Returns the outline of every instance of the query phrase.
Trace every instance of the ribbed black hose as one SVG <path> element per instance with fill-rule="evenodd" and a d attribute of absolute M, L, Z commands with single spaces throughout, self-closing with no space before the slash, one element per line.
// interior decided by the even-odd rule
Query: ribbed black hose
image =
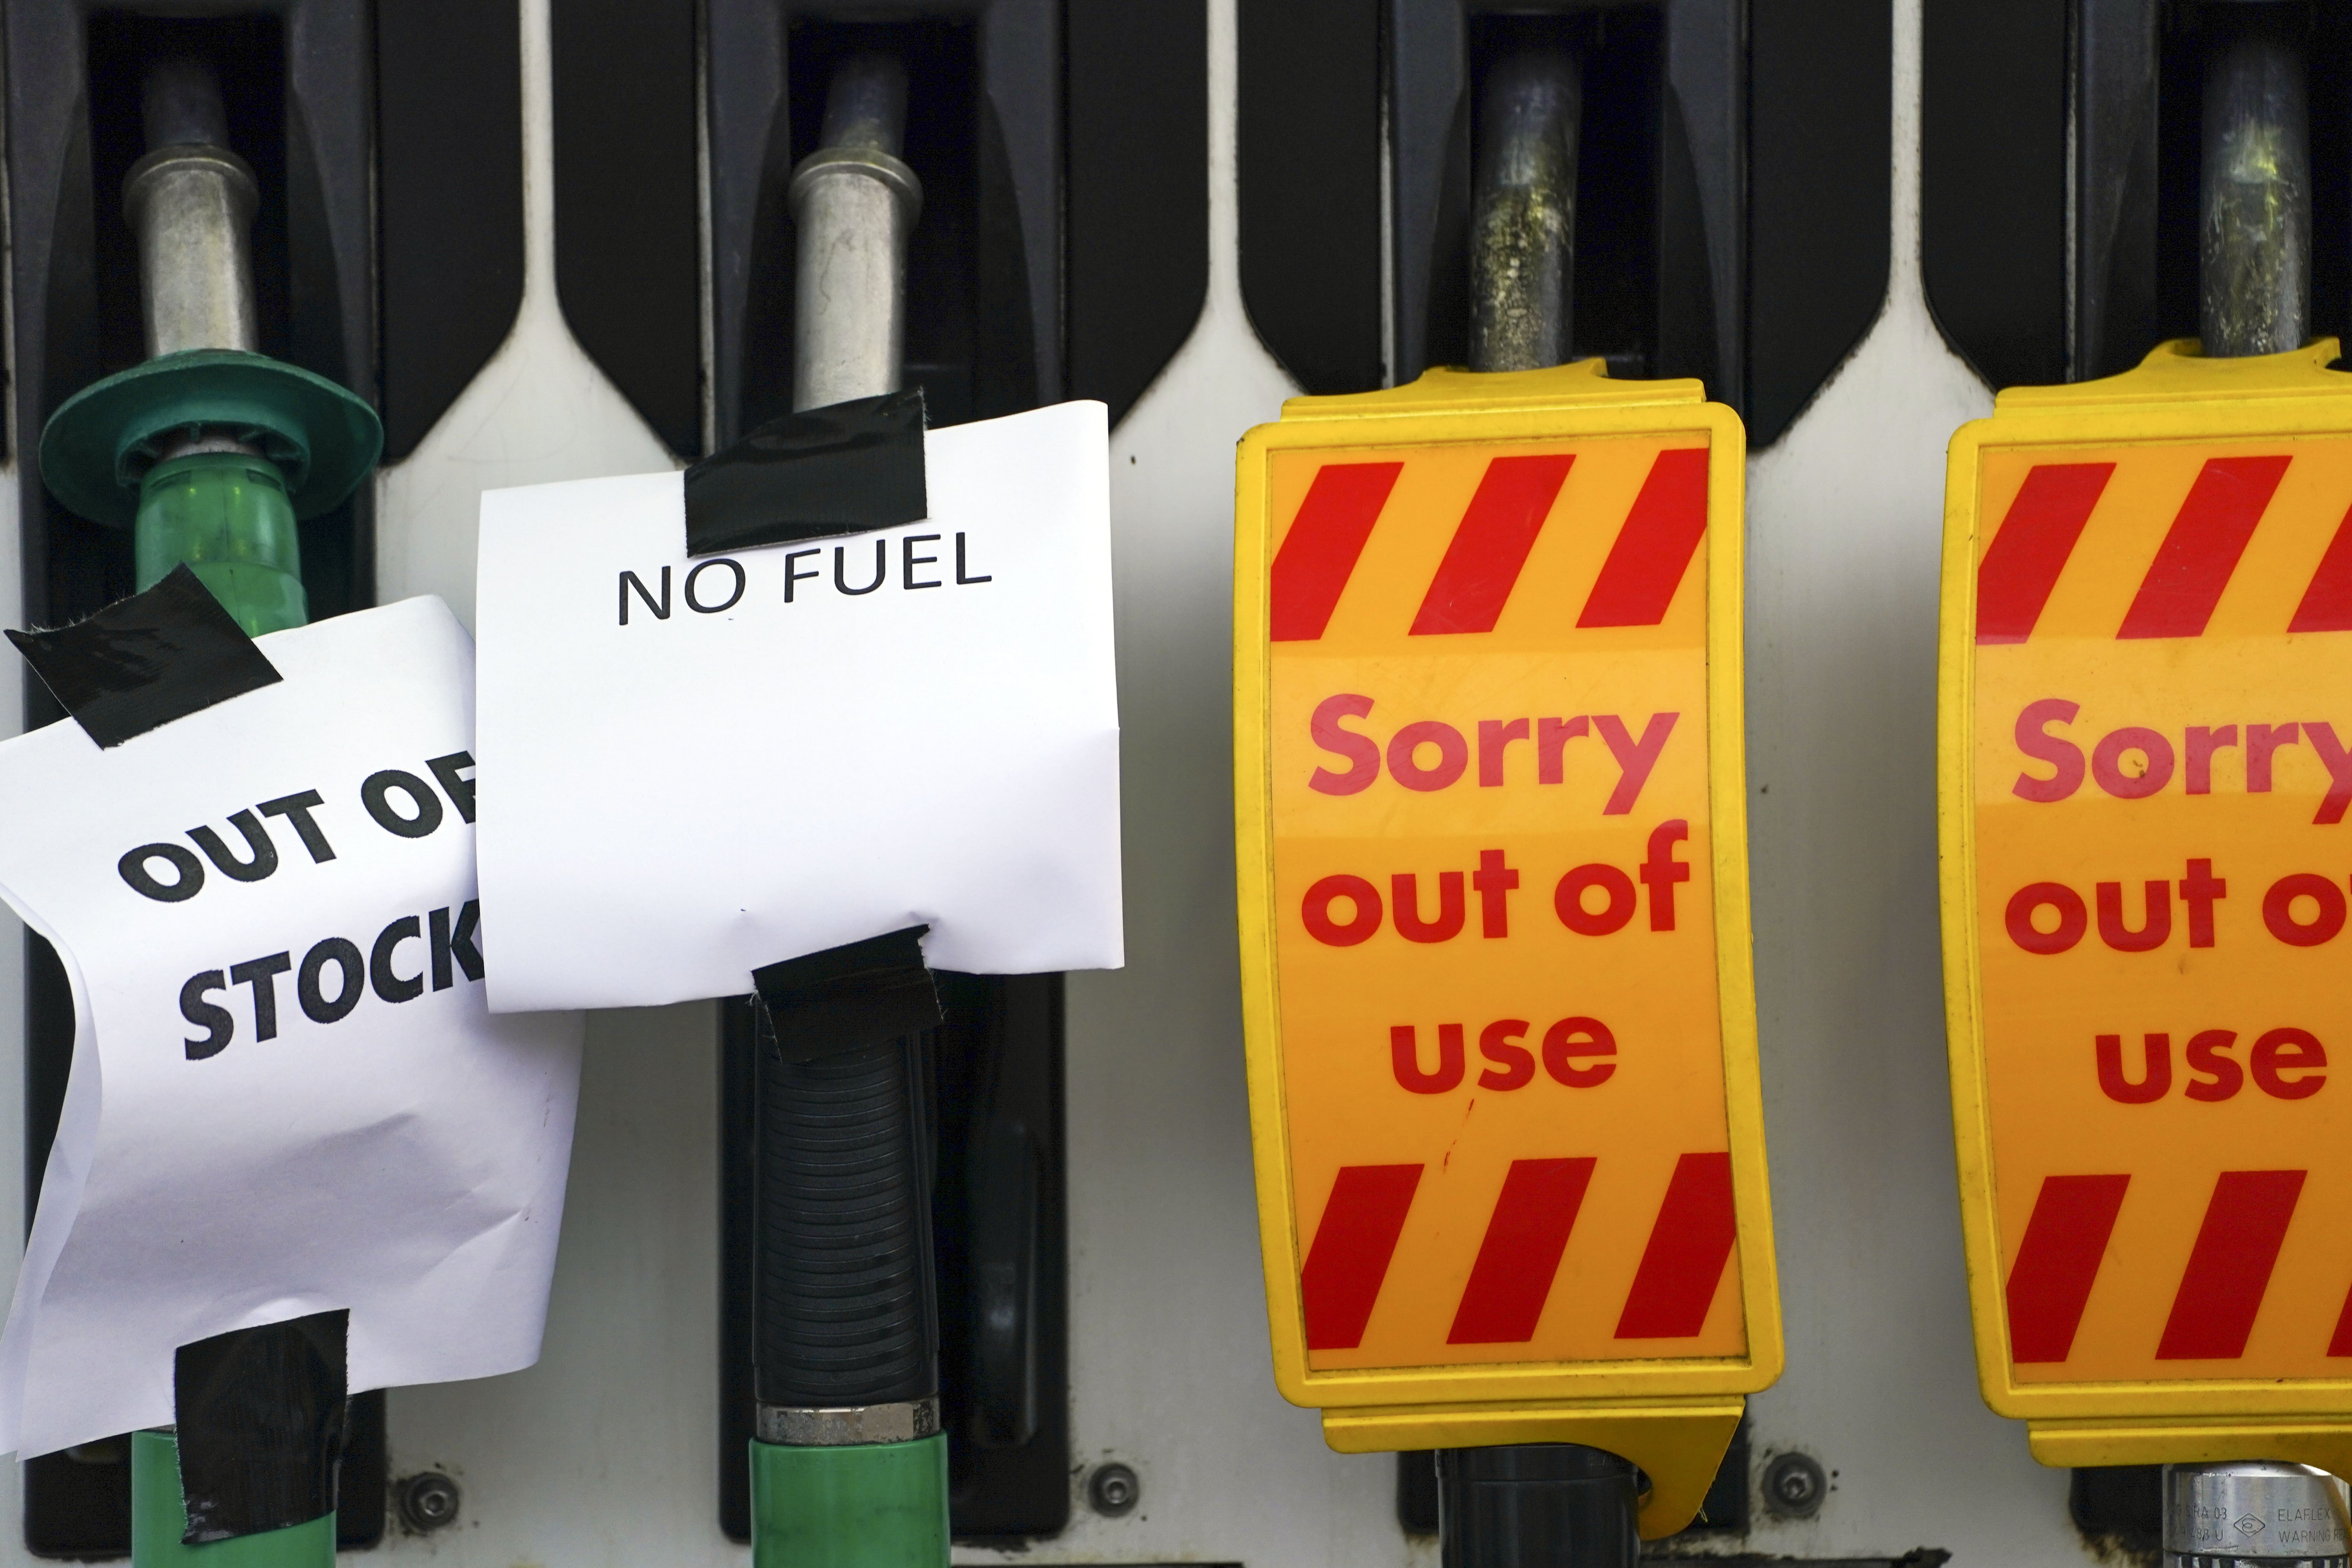
<path fill-rule="evenodd" d="M 1629 1461 L 1601 1450 L 1572 1444 L 1531 1444 L 1439 1451 L 1442 1568 L 1632 1568 L 1641 1557 L 1637 1526 L 1637 1470 Z"/>
<path fill-rule="evenodd" d="M 759 1050 L 758 1290 L 754 1332 L 757 1397 L 764 1405 L 801 1408 L 879 1405 L 932 1397 L 938 1393 L 936 1308 L 924 1111 L 919 1075 L 924 1058 L 920 1036 L 792 1062 L 777 1050 L 773 1036 L 763 1029 Z"/>

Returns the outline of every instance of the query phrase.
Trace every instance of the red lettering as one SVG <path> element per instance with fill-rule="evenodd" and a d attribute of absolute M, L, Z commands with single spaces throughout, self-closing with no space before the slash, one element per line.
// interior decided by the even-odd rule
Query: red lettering
<path fill-rule="evenodd" d="M 1420 1069 L 1415 1026 L 1410 1025 L 1391 1026 L 1392 1071 L 1399 1084 L 1410 1092 L 1427 1095 L 1447 1092 L 1460 1084 L 1465 1072 L 1463 1026 L 1458 1024 L 1439 1025 L 1439 1065 L 1434 1072 L 1424 1073 Z"/>
<path fill-rule="evenodd" d="M 1501 1091 L 1519 1089 L 1533 1080 L 1536 1069 L 1534 1055 L 1525 1047 L 1510 1043 L 1523 1037 L 1529 1026 L 1526 1020 L 1506 1019 L 1487 1025 L 1480 1034 L 1479 1047 L 1483 1057 L 1503 1071 L 1491 1068 L 1482 1070 L 1477 1082 L 1483 1088 Z"/>
<path fill-rule="evenodd" d="M 1603 808 L 1603 816 L 1630 814 L 1679 717 L 1677 711 L 1653 714 L 1638 742 L 1633 741 L 1621 720 L 1616 715 L 1594 715 L 1591 721 L 1620 766 L 1622 777 Z"/>
<path fill-rule="evenodd" d="M 2213 903 L 2227 896 L 2227 879 L 2212 877 L 2210 858 L 2191 858 L 2187 861 L 2188 876 L 2179 883 L 2179 891 L 2189 914 L 2189 945 L 2193 948 L 2211 948 L 2214 944 Z"/>
<path fill-rule="evenodd" d="M 2265 893 L 2263 909 L 2265 926 L 2277 940 L 2299 947 L 2317 946 L 2333 939 L 2342 930 L 2347 915 L 2346 898 L 2331 879 L 2313 873 L 2295 873 L 2279 879 Z M 2309 897 L 2316 906 L 2315 916 L 2308 923 L 2295 921 L 2294 908 L 2295 900 Z"/>
<path fill-rule="evenodd" d="M 2119 882 L 2100 882 L 2095 885 L 2096 915 L 2101 939 L 2111 948 L 2124 952 L 2147 952 L 2162 946 L 2168 939 L 2170 929 L 2170 881 L 2154 879 L 2144 883 L 2144 922 L 2138 931 L 2129 930 L 2124 925 L 2122 888 Z"/>
<path fill-rule="evenodd" d="M 2243 1070 L 2229 1054 L 2238 1036 L 2231 1030 L 2202 1030 L 2189 1039 L 2185 1057 L 2189 1070 L 2205 1076 L 2189 1080 L 2184 1091 L 2189 1099 L 2211 1104 L 2229 1100 L 2240 1092 L 2248 1076 L 2264 1094 L 2284 1100 L 2299 1100 L 2318 1093 L 2326 1084 L 2326 1051 L 2315 1037 L 2302 1028 L 2284 1027 L 2268 1030 L 2256 1039 Z M 2114 1101 L 2132 1105 L 2154 1103 L 2166 1096 L 2172 1084 L 2168 1033 L 2151 1032 L 2144 1035 L 2142 1077 L 2136 1082 L 2124 1075 L 2122 1037 L 2105 1033 L 2095 1037 L 2095 1063 L 2100 1090 Z"/>
<path fill-rule="evenodd" d="M 2013 942 L 2026 951 L 2041 954 L 2063 953 L 2076 944 L 2087 928 L 2087 912 L 2079 896 L 2063 883 L 2037 882 L 2019 889 L 2009 901 L 2005 912 L 2006 930 Z M 2033 918 L 2038 910 L 2046 906 L 2057 910 L 2057 926 L 2047 933 L 2036 928 Z"/>
<path fill-rule="evenodd" d="M 2215 729 L 2200 726 L 2190 726 L 2186 732 L 2187 762 L 2186 794 L 2203 795 L 2210 793 L 2210 767 L 2213 752 L 2225 748 L 2236 748 L 2238 742 L 2238 728 L 2233 724 Z"/>
<path fill-rule="evenodd" d="M 1690 880 L 1691 868 L 1673 858 L 1673 845 L 1688 839 L 1687 821 L 1675 818 L 1662 824 L 1649 835 L 1646 858 L 1639 871 L 1640 879 L 1650 889 L 1650 928 L 1654 931 L 1672 931 L 1675 929 L 1674 884 Z"/>
<path fill-rule="evenodd" d="M 1563 750 L 1568 740 L 1590 735 L 1589 717 L 1580 715 L 1564 720 L 1548 717 L 1538 720 L 1537 735 L 1539 784 L 1559 784 L 1564 781 Z"/>
<path fill-rule="evenodd" d="M 1406 940 L 1422 943 L 1442 942 L 1459 934 L 1465 922 L 1464 877 L 1460 871 L 1449 871 L 1439 874 L 1441 909 L 1435 921 L 1423 921 L 1418 907 L 1416 875 L 1408 873 L 1391 876 L 1392 917 L 1397 930 Z"/>
<path fill-rule="evenodd" d="M 2220 1102 L 2232 1098 L 2242 1086 L 2243 1075 L 2238 1064 L 2225 1054 L 2237 1038 L 2234 1031 L 2214 1029 L 2200 1032 L 2191 1037 L 2186 1050 L 2187 1064 L 2192 1073 L 2210 1074 L 2207 1079 L 2192 1079 L 2184 1090 L 2189 1098 L 2206 1102 Z"/>
<path fill-rule="evenodd" d="M 2080 710 L 2077 704 L 2055 698 L 2036 700 L 2023 708 L 2012 731 L 2017 747 L 2030 758 L 2053 764 L 2053 775 L 2041 780 L 2021 773 L 2011 787 L 2013 794 L 2036 804 L 2064 800 L 2078 789 L 2084 776 L 2084 759 L 2079 747 L 2045 732 L 2050 723 L 2072 723 Z"/>
<path fill-rule="evenodd" d="M 2247 790 L 2251 793 L 2267 793 L 2273 789 L 2273 754 L 2277 748 L 2296 743 L 2299 725 L 2289 723 L 2284 725 L 2250 724 L 2247 728 Z"/>
<path fill-rule="evenodd" d="M 1612 1077 L 1616 1064 L 1607 1061 L 1588 1068 L 1574 1065 L 1580 1058 L 1614 1058 L 1617 1047 L 1612 1033 L 1599 1020 L 1583 1016 L 1560 1019 L 1549 1028 L 1541 1044 L 1546 1071 L 1562 1085 L 1577 1089 L 1597 1087 Z"/>
<path fill-rule="evenodd" d="M 2352 814 L 2352 750 L 2327 721 L 2244 724 L 2244 788 L 2247 793 L 2271 793 L 2275 790 L 2276 752 L 2306 741 L 2328 773 L 2328 786 L 2313 819 L 2315 826 L 2336 826 Z M 2046 698 L 2026 705 L 2014 726 L 2015 744 L 2029 757 L 2053 765 L 2048 779 L 2021 773 L 2011 786 L 2018 797 L 2043 803 L 2066 799 L 2079 788 L 2086 771 L 2081 748 L 2048 731 L 2051 726 L 2074 722 L 2080 711 L 2076 703 Z M 2089 761 L 2088 772 L 2105 792 L 2117 798 L 2137 800 L 2159 794 L 2171 780 L 2177 757 L 2171 742 L 2162 731 L 2126 725 L 2103 736 Z M 2241 724 L 2186 726 L 2184 793 L 2194 797 L 2211 795 L 2216 754 L 2240 747 Z M 2146 761 L 2142 770 L 2130 771 L 2125 761 L 2136 752 Z"/>
<path fill-rule="evenodd" d="M 1309 787 L 1323 794 L 1340 795 L 1358 794 L 1376 781 L 1380 771 L 1380 747 L 1371 738 L 1340 728 L 1341 718 L 1361 718 L 1369 715 L 1374 705 L 1372 698 L 1343 693 L 1327 699 L 1316 708 L 1310 721 L 1310 738 L 1316 746 L 1349 760 L 1351 765 L 1346 773 L 1336 773 L 1318 767 L 1308 781 Z"/>
<path fill-rule="evenodd" d="M 2334 825 L 2344 819 L 2347 806 L 2352 806 L 2352 755 L 2338 741 L 2331 724 L 2325 722 L 2305 722 L 2301 728 L 2330 774 L 2330 787 L 2313 820 L 2315 825 Z"/>
<path fill-rule="evenodd" d="M 1506 748 L 1511 742 L 1527 740 L 1529 734 L 1529 721 L 1523 718 L 1507 721 L 1483 720 L 1479 721 L 1479 786 L 1484 787 L 1500 787 L 1505 782 Z"/>
<path fill-rule="evenodd" d="M 1468 745 L 1461 732 L 1450 725 L 1435 721 L 1423 721 L 1406 724 L 1391 739 L 1386 753 L 1389 771 L 1402 786 L 1419 792 L 1433 792 L 1450 786 L 1461 777 L 1468 766 Z M 1418 764 L 1416 754 L 1422 745 L 1435 745 L 1440 755 L 1434 766 L 1424 768 Z"/>
<path fill-rule="evenodd" d="M 1613 1033 L 1597 1018 L 1574 1015 L 1556 1021 L 1545 1031 L 1539 1049 L 1543 1070 L 1561 1085 L 1573 1089 L 1596 1088 L 1614 1076 L 1617 1065 L 1613 1059 L 1619 1052 Z M 1418 1026 L 1409 1024 L 1390 1026 L 1391 1069 L 1399 1086 L 1412 1094 L 1440 1095 L 1462 1087 L 1465 1074 L 1465 1046 L 1466 1028 L 1461 1024 L 1437 1025 L 1437 1058 L 1433 1066 L 1424 1068 L 1420 1054 Z M 1536 1080 L 1538 1052 L 1523 1043 L 1532 1026 L 1524 1018 L 1505 1018 L 1487 1024 L 1478 1033 L 1478 1049 L 1486 1064 L 1477 1076 L 1477 1088 L 1501 1092 L 1520 1090 Z"/>
<path fill-rule="evenodd" d="M 1603 863 L 1591 863 L 1574 868 L 1561 879 L 1555 890 L 1554 904 L 1559 919 L 1572 931 L 1591 937 L 1617 932 L 1630 921 L 1635 910 L 1636 899 L 1632 880 L 1622 870 Z M 1602 889 L 1607 900 L 1606 907 L 1598 913 L 1586 910 L 1581 898 L 1588 887 Z"/>
<path fill-rule="evenodd" d="M 2171 1077 L 2168 1033 L 2150 1033 L 2144 1035 L 2142 1079 L 2136 1085 L 2124 1078 L 2121 1037 L 2105 1033 L 2095 1037 L 2096 1071 L 2101 1089 L 2110 1099 L 2124 1104 L 2146 1104 L 2160 1099 L 2169 1090 Z"/>
<path fill-rule="evenodd" d="M 2317 1093 L 2326 1084 L 2325 1075 L 2316 1071 L 2328 1065 L 2325 1049 L 2314 1035 L 2297 1028 L 2285 1027 L 2270 1030 L 2258 1038 L 2250 1055 L 2249 1069 L 2256 1085 L 2272 1097 L 2287 1100 L 2302 1100 Z M 2307 1072 L 2312 1076 L 2287 1078 L 2282 1075 L 2288 1071 Z"/>
<path fill-rule="evenodd" d="M 1302 919 L 1308 932 L 1326 945 L 1352 946 L 1370 939 L 1380 928 L 1382 910 L 1380 896 L 1370 882 L 1360 877 L 1339 874 L 1323 878 L 1310 887 L 1302 904 Z M 1340 898 L 1351 900 L 1351 919 L 1344 926 L 1332 918 L 1329 906 Z"/>
<path fill-rule="evenodd" d="M 1481 908 L 1481 936 L 1489 939 L 1506 938 L 1508 934 L 1507 894 L 1520 886 L 1519 872 L 1505 865 L 1504 851 L 1497 849 L 1481 849 L 1479 868 L 1472 875 L 1472 887 L 1479 894 Z"/>
<path fill-rule="evenodd" d="M 2093 777 L 2105 793 L 2121 799 L 2142 799 L 2158 793 L 2172 776 L 2176 758 L 2168 739 L 2156 731 L 2141 727 L 2125 727 L 2110 732 L 2101 740 L 2094 752 L 2092 764 Z M 2138 751 L 2145 758 L 2145 767 L 2137 774 L 2126 773 L 2120 765 L 2125 753 Z"/>

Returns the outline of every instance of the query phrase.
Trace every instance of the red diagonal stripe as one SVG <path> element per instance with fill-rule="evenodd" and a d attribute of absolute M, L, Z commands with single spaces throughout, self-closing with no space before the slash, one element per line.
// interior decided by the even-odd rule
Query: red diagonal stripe
<path fill-rule="evenodd" d="M 1402 466 L 1401 462 L 1326 465 L 1318 471 L 1271 567 L 1271 640 L 1317 640 L 1322 636 Z"/>
<path fill-rule="evenodd" d="M 1614 1335 L 1617 1339 L 1694 1337 L 1700 1332 L 1737 1236 L 1729 1155 L 1721 1152 L 1683 1153 L 1671 1180 Z"/>
<path fill-rule="evenodd" d="M 2289 626 L 2290 632 L 2352 630 L 2352 510 L 2347 510 Z"/>
<path fill-rule="evenodd" d="M 1979 563 L 1975 642 L 1980 645 L 2024 642 L 2030 635 L 2115 467 L 2114 463 L 2041 464 L 2032 468 Z"/>
<path fill-rule="evenodd" d="M 2098 1271 L 2130 1179 L 2128 1174 L 2047 1175 L 2042 1184 L 2006 1286 L 2011 1357 L 2017 1363 L 2065 1362 Z"/>
<path fill-rule="evenodd" d="M 1509 1169 L 1448 1336 L 1449 1344 L 1528 1342 L 1533 1336 L 1596 1162 L 1591 1157 L 1514 1161 Z"/>
<path fill-rule="evenodd" d="M 2307 1173 L 2298 1170 L 2223 1172 L 2218 1179 L 2156 1354 L 2158 1359 L 2237 1359 L 2242 1354 Z"/>
<path fill-rule="evenodd" d="M 1378 1296 L 1423 1170 L 1420 1163 L 1341 1167 L 1301 1273 L 1307 1349 L 1351 1349 L 1359 1346 Z"/>
<path fill-rule="evenodd" d="M 1497 457 L 1492 460 L 1454 535 L 1410 630 L 1415 636 L 1492 631 L 1573 461 L 1572 454 Z"/>
<path fill-rule="evenodd" d="M 1662 622 L 1704 531 L 1706 519 L 1708 450 L 1704 447 L 1665 449 L 1658 453 L 1577 622 L 1580 627 L 1653 626 Z"/>
<path fill-rule="evenodd" d="M 2329 1357 L 2352 1356 L 2352 1293 L 2347 1293 L 2326 1352 Z"/>
<path fill-rule="evenodd" d="M 2118 638 L 2200 637 L 2288 465 L 2288 456 L 2210 458 L 2205 463 L 2172 524 L 2119 630 Z"/>

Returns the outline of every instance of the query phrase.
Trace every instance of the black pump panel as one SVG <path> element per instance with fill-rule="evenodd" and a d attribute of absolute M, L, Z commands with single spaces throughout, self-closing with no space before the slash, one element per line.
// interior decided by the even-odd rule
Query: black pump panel
<path fill-rule="evenodd" d="M 49 497 L 32 455 L 51 412 L 74 393 L 144 358 L 138 257 L 121 207 L 122 178 L 144 149 L 140 88 L 151 59 L 191 53 L 213 64 L 222 84 L 231 146 L 255 169 L 260 197 L 251 233 L 261 351 L 350 386 L 385 416 L 387 463 L 409 453 L 507 337 L 522 289 L 520 16 L 514 7 L 453 0 L 0 0 L 7 63 L 6 137 L 16 412 L 7 437 L 17 461 L 24 614 L 28 625 L 58 625 L 83 617 L 132 591 L 131 533 L 69 515 Z M 24 1534 L 35 1554 L 97 1560 L 130 1553 L 129 1443 L 119 1437 L 26 1463 Z M 64 972 L 47 943 L 28 936 L 26 1069 L 27 1224 L 55 1132 L 74 1043 L 73 1008 Z M 373 603 L 374 549 L 371 488 L 299 527 L 304 581 L 313 620 Z M 372 1545 L 383 1533 L 385 1464 L 382 1395 L 356 1397 L 337 1519 L 342 1545 Z M 61 716 L 45 687 L 26 679 L 27 726 Z"/>
<path fill-rule="evenodd" d="M 2308 80 L 2312 181 L 2311 321 L 2315 333 L 2341 335 L 2352 327 L 2352 10 L 2296 0 L 1927 0 L 1925 12 L 1923 103 L 1923 265 L 1927 301 L 1948 342 L 1993 386 L 2054 384 L 2117 374 L 2136 364 L 2161 341 L 2199 335 L 2198 223 L 2204 61 L 2213 40 L 2256 11 L 2290 22 L 2303 41 Z"/>
<path fill-rule="evenodd" d="M 1885 9 L 1805 0 L 1751 9 L 1738 0 L 1661 0 L 1652 5 L 1503 0 L 1242 0 L 1240 44 L 1241 266 L 1244 297 L 1259 335 L 1310 393 L 1345 392 L 1401 382 L 1467 357 L 1470 156 L 1478 80 L 1498 54 L 1526 44 L 1568 44 L 1584 62 L 1570 333 L 1575 356 L 1604 355 L 1620 376 L 1695 376 L 1748 416 L 1753 445 L 1774 439 L 1878 315 L 1887 283 L 1890 35 Z"/>

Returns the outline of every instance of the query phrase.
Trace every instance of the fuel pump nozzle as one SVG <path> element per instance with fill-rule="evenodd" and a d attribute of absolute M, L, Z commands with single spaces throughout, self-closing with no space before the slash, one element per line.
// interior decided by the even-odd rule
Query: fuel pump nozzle
<path fill-rule="evenodd" d="M 296 521 L 341 504 L 374 467 L 382 426 L 366 401 L 322 377 L 262 355 L 248 230 L 258 195 L 253 171 L 230 147 L 227 111 L 214 68 L 199 59 L 166 57 L 151 64 L 142 87 L 147 152 L 125 177 L 124 213 L 139 245 L 147 361 L 80 391 L 52 416 L 39 445 L 43 477 L 51 493 L 79 516 L 133 528 L 135 585 L 144 591 L 184 563 L 251 636 L 303 625 L 308 618 Z M 133 1563 L 143 1568 L 202 1562 L 207 1568 L 319 1568 L 335 1558 L 334 1479 L 341 1451 L 346 1391 L 324 1356 L 289 1352 L 302 1337 L 282 1323 L 205 1341 L 215 1377 L 194 1376 L 184 1346 L 175 1389 L 177 1428 L 132 1434 Z M 217 1498 L 196 1477 L 229 1477 Z M 191 1524 L 193 1498 L 204 1502 L 207 1519 Z"/>
<path fill-rule="evenodd" d="M 1580 60 L 1565 47 L 1529 47 L 1497 59 L 1486 72 L 1478 103 L 1471 235 L 1470 366 L 1480 372 L 1535 370 L 1565 363 L 1571 353 L 1575 192 L 1582 81 Z M 1533 1444 L 1440 1450 L 1437 1456 L 1443 1568 L 1617 1568 L 1638 1562 L 1639 1472 L 1630 1461 L 1603 1450 L 1576 1444 Z"/>
<path fill-rule="evenodd" d="M 296 521 L 339 506 L 373 469 L 382 441 L 380 420 L 365 400 L 331 381 L 262 354 L 248 228 L 258 197 L 252 169 L 228 145 L 227 117 L 216 75 L 199 59 L 168 57 L 152 64 L 142 86 L 147 153 L 126 176 L 122 205 L 140 253 L 147 361 L 83 389 L 57 410 L 41 437 L 40 459 L 46 486 L 70 511 L 102 523 L 133 526 L 136 586 L 143 591 L 184 562 L 252 635 L 303 624 L 307 617 Z"/>
<path fill-rule="evenodd" d="M 927 1035 L 898 1025 L 803 1029 L 763 999 L 757 1039 L 756 1299 L 753 1310 L 755 1433 L 751 1453 L 754 1561 L 763 1568 L 945 1568 L 949 1552 L 948 1459 L 940 1418 L 938 1308 L 930 1223 L 932 1161 Z M 824 121 L 823 145 L 796 167 L 788 192 L 798 228 L 793 397 L 796 411 L 888 394 L 900 385 L 907 238 L 920 210 L 920 181 L 898 156 L 908 94 L 904 66 L 885 55 L 858 54 L 836 68 Z M 911 933 L 903 932 L 776 966 L 792 972 L 817 1011 L 858 1010 L 856 994 L 915 980 L 930 994 Z"/>
<path fill-rule="evenodd" d="M 2312 200 L 2307 91 L 2299 8 L 2269 0 L 2245 0 L 2208 13 L 2217 30 L 2205 67 L 2200 217 L 2201 347 L 2208 357 L 2241 357 L 2289 352 L 2303 347 L 2309 334 Z M 2163 1473 L 2163 1545 L 2166 1568 L 2343 1568 L 2352 1561 L 2345 1481 L 2310 1466 L 2272 1462 L 2167 1464 Z"/>

